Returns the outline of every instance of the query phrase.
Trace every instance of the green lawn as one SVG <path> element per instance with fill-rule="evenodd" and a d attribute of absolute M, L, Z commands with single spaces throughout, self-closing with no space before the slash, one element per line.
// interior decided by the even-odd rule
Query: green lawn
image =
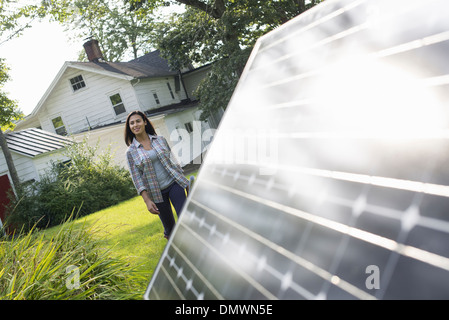
<path fill-rule="evenodd" d="M 135 289 L 143 294 L 147 286 L 159 260 L 167 242 L 163 235 L 163 226 L 158 216 L 149 213 L 144 202 L 139 195 L 129 200 L 81 218 L 75 220 L 75 228 L 79 226 L 92 227 L 95 233 L 95 237 L 105 249 L 110 249 L 113 255 L 134 265 L 145 275 L 145 280 L 140 287 Z M 54 236 L 59 230 L 58 226 L 43 231 L 45 238 Z"/>

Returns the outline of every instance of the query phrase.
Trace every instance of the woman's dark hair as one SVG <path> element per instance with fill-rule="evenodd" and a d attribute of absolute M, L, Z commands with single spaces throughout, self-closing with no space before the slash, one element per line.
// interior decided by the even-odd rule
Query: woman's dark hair
<path fill-rule="evenodd" d="M 132 142 L 135 137 L 135 134 L 131 131 L 129 123 L 130 119 L 130 117 L 134 115 L 138 115 L 142 117 L 143 121 L 146 122 L 145 129 L 146 132 L 151 135 L 156 135 L 156 132 L 152 124 L 143 112 L 137 110 L 132 112 L 127 116 L 127 117 L 124 136 L 126 145 L 129 146 Z"/>

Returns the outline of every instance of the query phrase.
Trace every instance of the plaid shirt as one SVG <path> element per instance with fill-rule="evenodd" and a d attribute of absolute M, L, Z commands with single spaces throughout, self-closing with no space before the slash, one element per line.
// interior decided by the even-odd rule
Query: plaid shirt
<path fill-rule="evenodd" d="M 126 151 L 127 160 L 130 173 L 138 194 L 145 190 L 149 193 L 149 195 L 153 202 L 158 203 L 163 202 L 163 198 L 152 162 L 145 151 L 142 145 L 134 137 L 133 141 Z M 182 168 L 171 153 L 171 150 L 166 140 L 163 136 L 149 135 L 152 144 L 152 148 L 156 151 L 158 157 L 164 167 L 180 186 L 184 188 L 188 187 L 188 180 L 184 177 Z"/>

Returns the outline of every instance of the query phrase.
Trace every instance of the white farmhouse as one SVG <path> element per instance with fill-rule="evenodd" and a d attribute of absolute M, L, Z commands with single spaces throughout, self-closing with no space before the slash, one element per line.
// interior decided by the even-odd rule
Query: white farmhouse
<path fill-rule="evenodd" d="M 196 69 L 190 68 L 183 70 L 171 70 L 166 60 L 161 58 L 159 51 L 153 51 L 139 58 L 126 62 L 104 62 L 97 40 L 90 40 L 84 44 L 89 62 L 65 62 L 57 75 L 34 110 L 22 121 L 18 123 L 15 130 L 22 130 L 26 128 L 38 128 L 55 134 L 72 136 L 76 141 L 80 141 L 87 135 L 89 143 L 94 145 L 99 141 L 100 149 L 110 146 L 115 153 L 116 162 L 125 167 L 125 157 L 126 145 L 124 141 L 124 123 L 129 112 L 136 110 L 145 112 L 155 127 L 157 133 L 166 137 L 177 152 L 178 159 L 185 165 L 200 157 L 210 139 L 201 139 L 203 133 L 217 127 L 221 114 L 202 123 L 198 121 L 201 112 L 198 107 L 199 102 L 192 94 L 211 66 L 204 66 Z"/>

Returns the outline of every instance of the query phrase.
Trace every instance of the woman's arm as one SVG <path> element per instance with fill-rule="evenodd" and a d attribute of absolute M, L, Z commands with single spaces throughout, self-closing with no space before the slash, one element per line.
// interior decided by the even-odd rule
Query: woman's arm
<path fill-rule="evenodd" d="M 142 177 L 142 174 L 138 168 L 136 167 L 134 159 L 130 151 L 126 153 L 127 157 L 128 166 L 131 176 L 132 180 L 136 189 L 138 194 L 141 194 L 142 190 L 147 190 Z"/>

